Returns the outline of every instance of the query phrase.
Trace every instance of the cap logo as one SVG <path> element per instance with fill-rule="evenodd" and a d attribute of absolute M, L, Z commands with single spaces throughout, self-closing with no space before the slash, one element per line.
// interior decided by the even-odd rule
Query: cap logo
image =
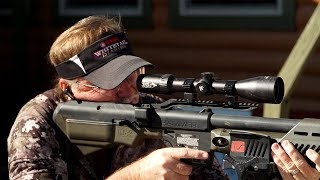
<path fill-rule="evenodd" d="M 107 41 L 101 42 L 100 46 L 103 47 L 105 47 L 110 44 L 120 41 L 118 37 L 114 37 L 110 39 L 105 40 Z"/>
<path fill-rule="evenodd" d="M 93 71 L 109 62 L 114 59 L 122 55 L 132 55 L 131 47 L 126 37 L 125 33 L 121 32 L 121 33 L 112 34 L 102 38 L 92 44 L 77 55 L 74 56 L 68 60 L 58 64 L 55 68 L 57 72 L 62 78 L 69 79 L 73 79 L 79 77 L 85 76 Z"/>
<path fill-rule="evenodd" d="M 94 56 L 98 57 L 102 57 L 103 58 L 113 53 L 115 53 L 120 50 L 123 49 L 127 48 L 127 46 L 128 42 L 126 40 L 118 41 L 113 41 L 115 40 L 119 40 L 118 38 L 115 38 L 111 39 L 114 43 L 111 44 L 110 42 L 102 42 L 99 46 L 103 48 L 99 50 L 95 52 L 94 51 Z"/>

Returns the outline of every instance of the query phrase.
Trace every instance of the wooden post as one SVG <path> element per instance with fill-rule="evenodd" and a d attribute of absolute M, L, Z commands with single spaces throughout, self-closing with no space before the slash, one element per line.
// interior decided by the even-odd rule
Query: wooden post
<path fill-rule="evenodd" d="M 281 69 L 278 75 L 283 78 L 285 86 L 284 101 L 280 104 L 264 104 L 263 113 L 263 117 L 270 117 L 281 118 L 279 117 L 287 118 L 289 115 L 289 111 L 290 97 L 294 89 L 297 79 L 301 74 L 302 70 L 303 70 L 306 63 L 312 53 L 316 48 L 320 38 L 320 4 L 318 4 L 307 24 L 295 45 L 282 68 Z"/>

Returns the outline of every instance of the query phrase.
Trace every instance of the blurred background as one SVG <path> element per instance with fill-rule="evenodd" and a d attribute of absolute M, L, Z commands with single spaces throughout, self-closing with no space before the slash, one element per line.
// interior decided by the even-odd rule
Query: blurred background
<path fill-rule="evenodd" d="M 55 38 L 69 26 L 86 16 L 94 14 L 113 16 L 121 16 L 124 25 L 135 54 L 153 63 L 157 67 L 148 72 L 155 73 L 168 73 L 173 74 L 177 77 L 189 78 L 200 78 L 202 72 L 214 72 L 218 78 L 228 80 L 240 80 L 262 75 L 269 75 L 276 76 L 279 72 L 316 7 L 317 3 L 310 0 L 173 0 L 31 0 L 1 0 L 0 5 L 0 53 L 2 109 L 1 143 L 0 147 L 1 179 L 7 179 L 7 163 L 6 140 L 11 126 L 19 110 L 29 99 L 53 86 L 52 81 L 56 74 L 54 69 L 47 61 L 47 54 Z M 320 118 L 320 51 L 318 47 L 310 57 L 298 79 L 297 84 L 290 98 L 290 118 L 300 118 L 309 117 Z"/>

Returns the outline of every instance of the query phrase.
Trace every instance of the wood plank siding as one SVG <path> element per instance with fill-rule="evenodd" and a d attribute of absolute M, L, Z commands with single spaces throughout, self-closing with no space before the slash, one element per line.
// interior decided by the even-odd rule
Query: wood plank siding
<path fill-rule="evenodd" d="M 163 73 L 170 73 L 174 74 L 178 77 L 200 77 L 200 72 L 211 71 L 223 79 L 236 79 L 238 80 L 261 75 L 277 75 L 313 12 L 316 3 L 305 0 L 296 0 L 296 31 L 291 31 L 245 30 L 222 30 L 202 29 L 198 30 L 192 29 L 173 29 L 168 26 L 168 10 L 167 1 L 159 0 L 153 1 L 153 8 L 154 29 L 150 30 L 128 30 L 128 35 L 133 45 L 135 53 L 147 59 L 156 65 L 156 69 L 150 71 L 152 72 Z M 302 74 L 292 95 L 291 102 L 291 117 L 312 116 L 320 117 L 320 62 L 320 49 L 317 49 L 308 61 L 306 66 Z"/>
<path fill-rule="evenodd" d="M 200 77 L 200 72 L 211 71 L 223 79 L 234 79 L 238 80 L 260 75 L 276 75 L 285 61 L 314 10 L 316 2 L 307 0 L 296 0 L 296 30 L 290 31 L 249 30 L 215 29 L 173 29 L 168 26 L 168 0 L 152 0 L 152 7 L 153 29 L 127 29 L 129 38 L 137 55 L 144 57 L 156 65 L 156 68 L 150 71 L 156 73 L 171 73 L 179 77 Z M 51 86 L 50 78 L 54 75 L 54 70 L 45 60 L 51 44 L 59 33 L 63 31 L 64 27 L 58 27 L 54 24 L 52 14 L 54 8 L 51 1 L 44 0 L 36 1 L 38 5 L 36 11 L 34 21 L 38 22 L 33 26 L 23 28 L 23 33 L 17 29 L 18 25 L 6 25 L 0 28 L 1 37 L 0 42 L 1 58 L 7 61 L 1 61 L 2 67 L 7 67 L 1 72 L 4 76 L 3 82 L 10 83 L 12 77 L 24 76 L 27 72 L 29 76 L 25 89 L 26 94 L 21 95 L 13 90 L 15 98 L 19 94 L 15 104 L 14 115 L 17 110 L 27 99 Z M 297 112 L 320 116 L 320 100 L 319 95 L 320 83 L 320 52 L 319 47 L 310 58 L 300 78 L 292 97 L 292 113 Z M 20 47 L 16 45 L 20 42 L 15 39 L 20 33 L 24 40 Z M 18 55 L 23 48 L 25 54 Z M 19 88 L 18 82 L 14 87 Z"/>
<path fill-rule="evenodd" d="M 136 54 L 144 57 L 156 65 L 156 68 L 149 72 L 162 73 L 170 73 L 174 74 L 178 77 L 200 77 L 200 73 L 206 71 L 211 71 L 223 79 L 243 79 L 260 75 L 277 75 L 281 67 L 292 49 L 304 27 L 312 14 L 316 4 L 315 2 L 306 0 L 296 0 L 296 30 L 292 31 L 244 30 L 236 30 L 228 29 L 224 30 L 210 29 L 174 29 L 169 27 L 168 22 L 168 0 L 152 0 L 152 7 L 153 29 L 126 29 Z M 15 57 L 13 55 L 18 53 L 15 38 L 15 34 L 20 32 L 14 28 L 17 26 L 5 26 L 0 29 L 1 35 L 0 43 L 2 59 L 7 59 L 11 61 L 0 62 L 6 67 L 3 72 L 5 77 L 9 77 L 13 69 L 19 69 L 18 75 L 23 71 L 31 76 L 27 87 L 34 90 L 26 90 L 28 94 L 17 100 L 20 106 L 26 99 L 49 87 L 51 83 L 49 80 L 54 74 L 54 70 L 46 61 L 46 56 L 51 44 L 59 33 L 63 31 L 64 27 L 56 27 L 53 22 L 52 12 L 53 12 L 52 2 L 48 0 L 45 1 L 37 1 L 41 8 L 37 9 L 35 14 L 37 15 L 35 19 L 38 23 L 34 26 L 25 28 L 25 39 L 26 47 L 24 47 L 25 53 L 23 59 L 26 62 L 22 69 L 17 60 L 10 60 Z M 320 51 L 318 48 L 308 62 L 300 78 L 295 91 L 292 96 L 292 109 L 294 114 L 295 111 L 305 113 L 315 112 L 316 115 L 320 114 L 320 100 L 319 96 L 320 84 L 320 65 L 319 61 L 320 57 Z M 3 82 L 11 82 L 10 78 L 5 78 Z M 309 107 L 308 103 L 315 105 Z"/>
<path fill-rule="evenodd" d="M 174 29 L 169 27 L 168 18 L 168 11 L 169 0 L 152 0 L 152 18 L 153 28 L 137 29 L 126 28 L 129 39 L 133 45 L 133 49 L 135 53 L 156 65 L 155 69 L 150 70 L 151 73 L 170 73 L 178 77 L 189 77 L 200 78 L 201 72 L 213 71 L 221 79 L 232 79 L 239 80 L 262 75 L 277 75 L 311 16 L 316 5 L 316 1 L 308 0 L 295 0 L 295 30 L 291 31 L 261 30 L 211 29 Z M 40 92 L 52 87 L 52 79 L 55 75 L 55 71 L 47 61 L 47 54 L 55 38 L 64 30 L 65 26 L 57 26 L 54 22 L 55 0 L 43 0 L 25 1 L 33 3 L 29 10 L 21 11 L 26 4 L 14 0 L 13 6 L 14 10 L 13 17 L 0 16 L 0 50 L 1 86 L 3 123 L 1 129 L 0 159 L 6 159 L 6 138 L 12 123 L 21 107 L 28 100 Z M 310 58 L 299 80 L 291 98 L 291 110 L 290 117 L 295 118 L 311 117 L 320 118 L 320 50 L 319 47 Z M 0 166 L 4 171 L 0 172 L 0 177 L 5 177 L 6 161 L 1 161 Z M 32 13 L 30 18 L 23 13 Z"/>

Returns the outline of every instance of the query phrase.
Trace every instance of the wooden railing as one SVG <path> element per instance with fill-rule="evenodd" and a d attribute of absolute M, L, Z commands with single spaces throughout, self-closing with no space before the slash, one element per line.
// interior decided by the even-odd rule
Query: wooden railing
<path fill-rule="evenodd" d="M 284 118 L 289 116 L 290 104 L 290 97 L 295 87 L 297 80 L 301 74 L 304 68 L 307 61 L 317 47 L 319 43 L 320 37 L 320 3 L 319 3 L 313 13 L 304 29 L 288 57 L 286 61 L 282 67 L 278 75 L 283 78 L 285 86 L 284 98 L 281 104 L 265 104 L 263 110 L 263 117 L 273 117 L 278 118 L 282 117 Z"/>

